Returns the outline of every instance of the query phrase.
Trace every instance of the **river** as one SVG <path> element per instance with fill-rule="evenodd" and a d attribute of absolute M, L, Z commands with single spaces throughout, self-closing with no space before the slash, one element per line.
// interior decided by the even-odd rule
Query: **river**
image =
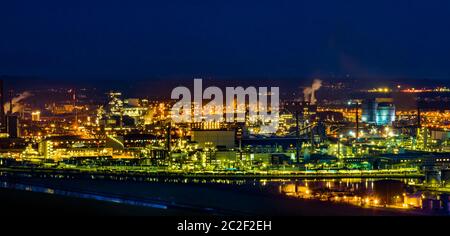
<path fill-rule="evenodd" d="M 264 216 L 279 215 L 283 216 L 296 215 L 305 215 L 309 216 L 320 215 L 448 215 L 448 206 L 443 198 L 449 197 L 430 192 L 423 192 L 410 187 L 407 183 L 419 181 L 415 179 L 359 179 L 355 178 L 343 179 L 272 179 L 190 178 L 162 177 L 139 180 L 131 178 L 111 179 L 104 176 L 93 176 L 81 178 L 61 175 L 48 175 L 41 177 L 22 175 L 18 175 L 2 172 L 0 176 L 0 188 L 34 192 L 76 198 L 80 198 L 126 205 L 163 210 L 170 209 L 172 214 L 179 212 L 190 215 L 201 215 L 205 214 L 222 215 L 253 215 Z"/>

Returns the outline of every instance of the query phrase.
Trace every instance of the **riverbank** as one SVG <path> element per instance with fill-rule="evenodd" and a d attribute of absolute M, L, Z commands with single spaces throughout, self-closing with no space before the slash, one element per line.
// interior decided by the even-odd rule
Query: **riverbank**
<path fill-rule="evenodd" d="M 162 177 L 167 178 L 219 178 L 242 179 L 288 179 L 292 178 L 313 179 L 320 178 L 324 179 L 329 178 L 379 178 L 424 178 L 423 174 L 417 171 L 397 171 L 393 170 L 371 171 L 331 172 L 320 172 L 290 171 L 250 172 L 205 172 L 158 171 L 151 171 L 139 169 L 110 170 L 106 168 L 76 168 L 66 169 L 54 168 L 10 167 L 1 167 L 0 172 L 18 174 L 25 174 L 34 176 L 47 175 L 69 175 L 77 177 L 81 177 L 84 175 L 109 177 L 113 179 L 120 178 L 158 178 Z"/>
<path fill-rule="evenodd" d="M 416 188 L 420 190 L 434 192 L 439 193 L 443 193 L 450 194 L 450 187 L 432 186 L 430 186 L 422 184 L 416 184 L 410 183 L 409 185 L 412 187 Z"/>

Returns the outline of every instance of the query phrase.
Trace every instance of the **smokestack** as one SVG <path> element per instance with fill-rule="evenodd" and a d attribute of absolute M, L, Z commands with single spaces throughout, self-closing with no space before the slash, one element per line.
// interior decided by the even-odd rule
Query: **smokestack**
<path fill-rule="evenodd" d="M 6 128 L 6 124 L 5 111 L 4 107 L 3 107 L 5 103 L 5 97 L 3 89 L 3 80 L 0 79 L 0 132 L 1 132 Z"/>
<path fill-rule="evenodd" d="M 0 79 L 0 131 L 3 126 L 4 126 L 6 121 L 5 120 L 4 102 L 4 95 L 3 80 Z"/>
<path fill-rule="evenodd" d="M 23 106 L 20 104 L 20 100 L 21 101 L 32 95 L 28 92 L 27 91 L 20 94 L 16 97 L 13 97 L 13 92 L 11 89 L 10 94 L 10 101 L 4 104 L 3 109 L 5 111 L 9 111 L 6 113 L 11 114 L 12 114 L 16 112 L 19 112 Z"/>
<path fill-rule="evenodd" d="M 169 154 L 170 156 L 171 148 L 171 122 L 169 122 L 166 128 L 166 133 L 167 131 L 166 138 L 166 143 L 167 141 L 166 145 L 167 151 Z"/>
<path fill-rule="evenodd" d="M 9 115 L 12 115 L 13 113 L 13 92 L 14 91 L 10 90 L 9 95 L 10 101 L 9 105 L 10 105 Z"/>
<path fill-rule="evenodd" d="M 418 104 L 417 109 L 417 126 L 420 130 L 421 126 L 421 114 L 420 107 Z"/>

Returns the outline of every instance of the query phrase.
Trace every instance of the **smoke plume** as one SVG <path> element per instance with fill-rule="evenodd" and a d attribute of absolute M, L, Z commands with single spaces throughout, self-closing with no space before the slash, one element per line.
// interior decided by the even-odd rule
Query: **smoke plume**
<path fill-rule="evenodd" d="M 317 101 L 316 97 L 315 96 L 315 92 L 320 89 L 322 85 L 322 81 L 319 79 L 314 79 L 313 84 L 312 83 L 311 87 L 307 87 L 303 90 L 304 96 L 304 100 L 311 103 L 311 104 L 315 104 Z"/>
<path fill-rule="evenodd" d="M 12 99 L 12 113 L 15 113 L 21 110 L 23 106 L 24 105 L 20 104 L 21 101 L 31 96 L 31 93 L 26 91 L 20 94 Z M 9 101 L 4 104 L 4 110 L 7 114 L 10 110 L 10 103 Z"/>

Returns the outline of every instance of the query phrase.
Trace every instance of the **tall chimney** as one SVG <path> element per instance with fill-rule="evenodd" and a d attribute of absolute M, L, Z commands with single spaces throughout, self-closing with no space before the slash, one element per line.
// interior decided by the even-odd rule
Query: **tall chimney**
<path fill-rule="evenodd" d="M 0 130 L 5 126 L 5 122 L 6 122 L 5 118 L 4 103 L 4 93 L 3 80 L 0 79 Z"/>
<path fill-rule="evenodd" d="M 13 113 L 13 92 L 11 89 L 9 93 L 10 103 L 10 108 L 9 115 L 12 115 Z"/>
<path fill-rule="evenodd" d="M 418 103 L 417 110 L 417 127 L 420 128 L 421 128 L 421 113 L 419 104 Z"/>

